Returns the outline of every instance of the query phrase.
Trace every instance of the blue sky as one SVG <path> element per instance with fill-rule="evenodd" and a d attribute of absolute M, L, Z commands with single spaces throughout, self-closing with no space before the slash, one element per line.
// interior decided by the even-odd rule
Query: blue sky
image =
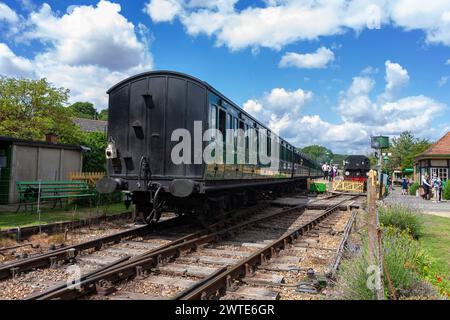
<path fill-rule="evenodd" d="M 323 144 L 339 152 L 365 152 L 371 134 L 398 135 L 401 131 L 409 129 L 418 136 L 437 139 L 450 129 L 450 1 L 428 0 L 426 8 L 420 0 L 354 0 L 349 2 L 342 0 L 278 0 L 256 1 L 216 0 L 76 1 L 2 0 L 0 6 L 0 75 L 35 78 L 46 77 L 57 86 L 64 86 L 71 90 L 71 101 L 86 100 L 94 102 L 98 109 L 105 108 L 107 101 L 106 90 L 115 83 L 130 75 L 147 70 L 166 69 L 188 73 L 206 81 L 296 145 Z"/>

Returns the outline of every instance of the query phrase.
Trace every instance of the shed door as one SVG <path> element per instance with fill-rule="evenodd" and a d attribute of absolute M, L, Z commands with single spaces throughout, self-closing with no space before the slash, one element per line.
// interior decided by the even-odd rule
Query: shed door
<path fill-rule="evenodd" d="M 11 171 L 11 144 L 0 143 L 0 204 L 8 204 L 9 194 L 10 177 Z"/>

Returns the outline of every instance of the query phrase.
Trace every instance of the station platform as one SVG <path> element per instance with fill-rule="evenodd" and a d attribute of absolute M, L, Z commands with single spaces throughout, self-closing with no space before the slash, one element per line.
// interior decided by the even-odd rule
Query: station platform
<path fill-rule="evenodd" d="M 420 197 L 413 196 L 409 195 L 401 195 L 401 188 L 397 187 L 383 200 L 384 203 L 389 204 L 393 204 L 400 205 L 408 207 L 419 210 L 425 214 L 430 214 L 450 218 L 450 201 L 444 201 L 436 203 L 432 200 L 425 200 Z"/>

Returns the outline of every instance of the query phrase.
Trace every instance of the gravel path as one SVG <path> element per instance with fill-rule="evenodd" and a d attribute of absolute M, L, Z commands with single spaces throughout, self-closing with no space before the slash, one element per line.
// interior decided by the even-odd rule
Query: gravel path
<path fill-rule="evenodd" d="M 410 207 L 422 211 L 422 213 L 427 214 L 436 215 L 450 218 L 450 201 L 444 201 L 436 204 L 433 200 L 424 200 L 420 197 L 413 196 L 407 195 L 401 195 L 401 188 L 397 186 L 389 196 L 384 199 L 384 202 L 388 204 L 398 204 L 404 206 Z"/>

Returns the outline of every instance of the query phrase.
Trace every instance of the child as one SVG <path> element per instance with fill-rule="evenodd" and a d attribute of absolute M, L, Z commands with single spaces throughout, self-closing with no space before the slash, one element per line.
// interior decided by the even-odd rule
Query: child
<path fill-rule="evenodd" d="M 407 195 L 408 193 L 407 194 L 408 186 L 408 181 L 406 177 L 403 177 L 402 182 L 402 195 Z"/>

